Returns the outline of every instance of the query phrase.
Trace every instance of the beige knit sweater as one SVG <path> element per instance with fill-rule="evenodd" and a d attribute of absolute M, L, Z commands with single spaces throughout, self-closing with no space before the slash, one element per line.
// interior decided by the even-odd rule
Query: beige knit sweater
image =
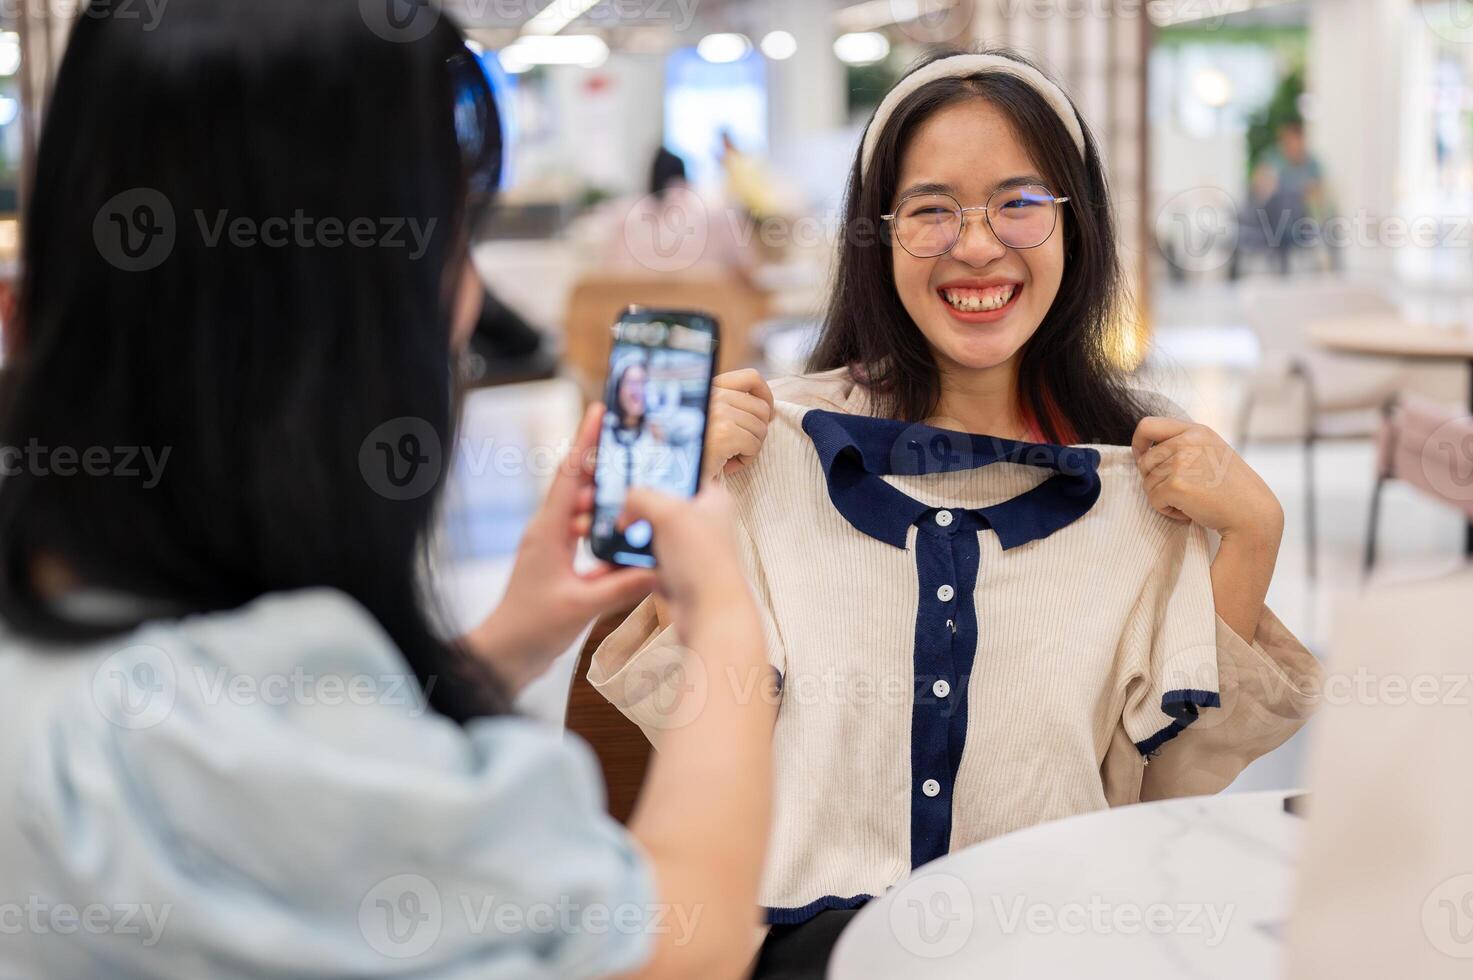
<path fill-rule="evenodd" d="M 1210 573 L 1211 541 L 1201 526 L 1170 521 L 1148 506 L 1130 448 L 1097 445 L 1099 496 L 1080 517 L 1041 537 L 1020 542 L 996 508 L 1058 475 L 1046 467 L 1009 461 L 926 475 L 849 474 L 871 488 L 880 479 L 926 509 L 896 540 L 881 540 L 861 528 L 885 520 L 861 494 L 842 511 L 804 418 L 811 412 L 869 416 L 869 396 L 842 371 L 776 382 L 776 414 L 757 460 L 726 481 L 737 510 L 750 580 L 765 615 L 771 664 L 783 674 L 775 740 L 775 825 L 760 899 L 772 922 L 801 922 L 823 908 L 854 907 L 903 879 L 914 866 L 950 850 L 1039 822 L 1143 799 L 1219 791 L 1253 759 L 1279 745 L 1305 722 L 1318 689 L 1319 664 L 1268 609 L 1250 645 L 1215 615 Z M 657 744 L 662 732 L 689 722 L 712 684 L 733 684 L 753 698 L 763 696 L 761 678 L 715 676 L 663 626 L 648 600 L 596 651 L 588 679 Z"/>

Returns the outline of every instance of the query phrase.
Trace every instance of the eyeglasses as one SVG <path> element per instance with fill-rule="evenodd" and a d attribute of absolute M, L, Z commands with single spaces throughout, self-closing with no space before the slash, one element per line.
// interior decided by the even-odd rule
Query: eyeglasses
<path fill-rule="evenodd" d="M 983 206 L 963 208 L 956 199 L 946 194 L 928 193 L 911 195 L 902 199 L 895 212 L 881 216 L 884 221 L 891 222 L 898 242 L 910 254 L 919 258 L 935 257 L 949 252 L 959 241 L 964 231 L 967 211 L 980 211 L 998 241 L 1008 248 L 1023 249 L 1038 247 L 1050 237 L 1057 223 L 1058 205 L 1068 201 L 1069 197 L 1057 197 L 1041 184 L 998 188 Z"/>

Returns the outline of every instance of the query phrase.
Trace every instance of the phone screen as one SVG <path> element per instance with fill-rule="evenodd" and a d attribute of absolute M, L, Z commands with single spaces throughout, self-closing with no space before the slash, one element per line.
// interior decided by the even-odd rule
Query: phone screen
<path fill-rule="evenodd" d="M 690 497 L 698 491 L 718 330 L 716 319 L 701 313 L 632 308 L 616 322 L 605 390 L 605 409 L 594 474 L 595 499 L 591 538 L 592 551 L 600 559 L 622 565 L 653 567 L 652 529 L 641 520 L 620 531 L 615 527 L 630 487 L 647 487 L 673 496 Z"/>

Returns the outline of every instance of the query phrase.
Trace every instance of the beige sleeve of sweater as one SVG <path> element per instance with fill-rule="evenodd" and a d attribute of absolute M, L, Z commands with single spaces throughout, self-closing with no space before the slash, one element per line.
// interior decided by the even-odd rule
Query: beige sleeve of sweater
<path fill-rule="evenodd" d="M 1251 645 L 1214 614 L 1222 708 L 1204 710 L 1202 717 L 1161 750 L 1145 768 L 1140 799 L 1149 800 L 1215 793 L 1227 787 L 1251 762 L 1279 746 L 1303 726 L 1317 706 L 1325 672 L 1317 659 L 1284 625 L 1272 611 L 1265 606 Z"/>
<path fill-rule="evenodd" d="M 1216 793 L 1225 788 L 1252 762 L 1285 742 L 1306 723 L 1318 704 L 1325 671 L 1318 660 L 1265 605 L 1251 644 L 1246 642 L 1213 611 L 1221 708 L 1202 709 L 1199 718 L 1145 762 L 1123 724 L 1117 727 L 1101 768 L 1107 798 L 1112 805 L 1167 798 Z M 1139 390 L 1133 392 L 1145 409 L 1155 415 L 1190 421 L 1190 416 L 1176 404 L 1155 391 Z M 1218 543 L 1215 534 L 1206 531 L 1207 599 L 1211 600 L 1210 561 Z"/>
<path fill-rule="evenodd" d="M 1107 799 L 1114 805 L 1145 800 L 1217 793 L 1231 783 L 1251 762 L 1282 744 L 1305 724 L 1315 708 L 1322 685 L 1323 667 L 1267 606 L 1263 609 L 1252 643 L 1245 642 L 1213 609 L 1208 535 L 1193 524 L 1180 530 L 1175 548 L 1169 547 L 1122 643 L 1139 648 L 1145 663 L 1135 696 L 1131 698 L 1101 767 Z M 1208 642 L 1215 648 L 1216 684 L 1221 706 L 1200 708 L 1197 718 L 1145 760 L 1136 745 L 1162 717 L 1152 713 L 1164 692 L 1197 686 L 1189 675 L 1172 667 L 1173 654 L 1188 637 L 1180 635 L 1183 622 L 1191 624 L 1190 643 Z"/>
<path fill-rule="evenodd" d="M 696 652 L 683 645 L 674 626 L 661 621 L 654 598 L 649 596 L 596 648 L 587 674 L 590 684 L 642 730 L 648 740 L 658 749 L 661 733 L 682 727 L 699 714 L 712 684 L 732 684 L 741 697 L 771 697 L 770 676 L 746 677 L 713 674 Z M 786 667 L 781 638 L 772 616 L 769 591 L 750 534 L 738 520 L 742 558 L 764 625 L 769 664 L 777 672 L 779 686 Z"/>

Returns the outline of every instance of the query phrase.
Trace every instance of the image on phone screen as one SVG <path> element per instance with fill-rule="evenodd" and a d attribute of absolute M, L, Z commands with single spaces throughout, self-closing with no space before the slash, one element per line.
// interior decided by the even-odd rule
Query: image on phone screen
<path fill-rule="evenodd" d="M 714 318 L 698 313 L 632 308 L 616 322 L 605 390 L 605 409 L 594 474 L 595 499 L 590 546 L 597 557 L 616 564 L 653 567 L 652 531 L 648 523 L 640 520 L 620 531 L 616 525 L 630 487 L 647 487 L 672 496 L 691 497 L 698 491 L 718 328 Z"/>

